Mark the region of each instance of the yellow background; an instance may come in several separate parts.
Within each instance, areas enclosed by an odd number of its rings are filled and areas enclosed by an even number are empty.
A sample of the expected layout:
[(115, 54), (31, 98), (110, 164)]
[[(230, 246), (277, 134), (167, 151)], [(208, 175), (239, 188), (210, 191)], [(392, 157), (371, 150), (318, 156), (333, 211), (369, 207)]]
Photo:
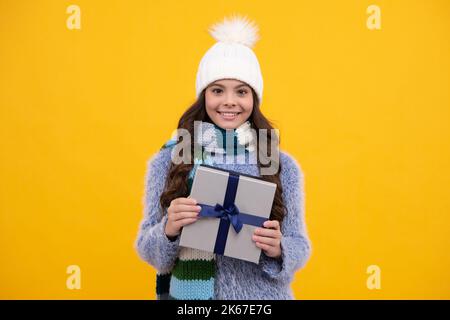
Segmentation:
[[(0, 180), (0, 299), (35, 299), (145, 299), (154, 298), (155, 271), (139, 259), (133, 247), (141, 218), (146, 161), (170, 137), (182, 112), (194, 101), (195, 75), (200, 58), (214, 42), (206, 28), (231, 13), (241, 13), (256, 21), (260, 28), (261, 39), (254, 49), (259, 58), (265, 83), (262, 110), (280, 130), (283, 148), (298, 160), (305, 174), (306, 220), (313, 247), (312, 256), (306, 267), (297, 274), (293, 285), (297, 299), (413, 299), (450, 298), (450, 231), (449, 65), (450, 5), (449, 1), (198, 1), (0, 1), (0, 119), (1, 145)], [(367, 7), (372, 4), (381, 7), (382, 30), (370, 30), (366, 27)], [(66, 7), (75, 3), (81, 8), (81, 30), (68, 30)], [(68, 290), (66, 269), (70, 264), (81, 267), (81, 290)], [(381, 267), (381, 290), (369, 290), (366, 284), (370, 264)]]

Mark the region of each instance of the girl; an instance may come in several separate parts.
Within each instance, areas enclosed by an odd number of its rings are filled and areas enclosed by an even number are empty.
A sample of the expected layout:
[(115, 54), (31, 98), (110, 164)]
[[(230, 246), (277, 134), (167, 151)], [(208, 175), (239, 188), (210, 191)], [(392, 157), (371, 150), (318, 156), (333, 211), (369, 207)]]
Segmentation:
[[(164, 145), (161, 150), (148, 161), (144, 207), (144, 216), (135, 245), (140, 257), (157, 269), (157, 295), (159, 299), (294, 299), (290, 286), (296, 271), (303, 267), (309, 258), (311, 247), (304, 223), (303, 174), (297, 162), (285, 152), (271, 152), (270, 159), (262, 150), (271, 150), (270, 146), (274, 144), (278, 147), (280, 138), (271, 133), (273, 128), (259, 108), (262, 100), (263, 82), (258, 60), (251, 48), (258, 38), (256, 26), (245, 18), (233, 17), (213, 26), (210, 33), (218, 42), (208, 50), (200, 62), (196, 81), (197, 100), (180, 118), (178, 128), (188, 130), (190, 138), (182, 142), (181, 136), (175, 136)], [(256, 229), (253, 236), (254, 244), (262, 250), (259, 264), (179, 246), (179, 236), (183, 227), (197, 221), (200, 209), (195, 200), (188, 196), (196, 168), (201, 162), (217, 167), (255, 176), (278, 184), (269, 220), (262, 227)], [(187, 161), (174, 163), (173, 157), (176, 144), (190, 144), (184, 156), (191, 155), (194, 163)], [(269, 165), (276, 167), (275, 174), (261, 174)], [(225, 148), (230, 142), (225, 140), (231, 136), (233, 148)], [(261, 132), (267, 133), (262, 143)], [(195, 134), (195, 129), (206, 134)], [(259, 136), (253, 133), (262, 129)], [(240, 157), (242, 161), (232, 161)]]

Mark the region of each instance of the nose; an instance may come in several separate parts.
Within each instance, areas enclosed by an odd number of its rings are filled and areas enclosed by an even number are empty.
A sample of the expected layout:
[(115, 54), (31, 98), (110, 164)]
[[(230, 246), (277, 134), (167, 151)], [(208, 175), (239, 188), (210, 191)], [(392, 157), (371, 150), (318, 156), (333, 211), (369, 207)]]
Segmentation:
[(228, 93), (230, 94), (227, 94), (225, 101), (224, 106), (231, 107), (236, 106), (236, 104), (234, 100), (233, 94), (232, 93)]

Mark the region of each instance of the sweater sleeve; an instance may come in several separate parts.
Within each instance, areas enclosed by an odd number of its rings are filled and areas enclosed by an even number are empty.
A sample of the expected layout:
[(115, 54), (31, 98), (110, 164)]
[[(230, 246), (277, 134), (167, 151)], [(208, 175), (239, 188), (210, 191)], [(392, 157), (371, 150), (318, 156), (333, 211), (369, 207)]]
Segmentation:
[(262, 252), (260, 261), (260, 265), (264, 273), (271, 278), (288, 283), (292, 281), (296, 271), (303, 267), (309, 259), (311, 252), (311, 245), (307, 233), (304, 215), (304, 182), (302, 170), (295, 160), (287, 154), (280, 152), (281, 171), (280, 178), (283, 189), (282, 197), (286, 208), (285, 216), (281, 225), (281, 230), (282, 234), (281, 245), (282, 252), (281, 259), (276, 259), (269, 257)]
[(168, 239), (164, 231), (167, 220), (167, 210), (163, 210), (160, 204), (160, 198), (165, 186), (171, 161), (171, 148), (167, 148), (161, 150), (148, 161), (145, 182), (145, 192), (143, 201), (144, 209), (144, 216), (141, 222), (137, 238), (135, 242), (135, 247), (141, 259), (145, 261), (157, 269), (160, 273), (166, 273), (170, 271), (178, 255), (179, 247), (179, 236), (174, 242)]

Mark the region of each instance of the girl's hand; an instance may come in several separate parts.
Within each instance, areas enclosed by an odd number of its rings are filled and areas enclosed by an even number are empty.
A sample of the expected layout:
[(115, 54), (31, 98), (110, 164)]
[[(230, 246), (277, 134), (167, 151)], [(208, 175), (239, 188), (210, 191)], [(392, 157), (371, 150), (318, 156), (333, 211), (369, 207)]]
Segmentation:
[(282, 234), (280, 230), (280, 223), (276, 220), (269, 220), (265, 221), (263, 225), (266, 228), (256, 228), (252, 240), (256, 242), (256, 246), (262, 249), (266, 255), (273, 258), (277, 258), (281, 257), (281, 242)]
[(190, 224), (198, 220), (198, 215), (201, 210), (200, 206), (196, 205), (197, 203), (195, 199), (189, 198), (184, 198), (180, 197), (172, 200), (170, 205), (168, 209), (168, 219), (165, 228), (165, 233), (167, 237), (175, 237), (180, 234), (182, 227), (186, 225)]

